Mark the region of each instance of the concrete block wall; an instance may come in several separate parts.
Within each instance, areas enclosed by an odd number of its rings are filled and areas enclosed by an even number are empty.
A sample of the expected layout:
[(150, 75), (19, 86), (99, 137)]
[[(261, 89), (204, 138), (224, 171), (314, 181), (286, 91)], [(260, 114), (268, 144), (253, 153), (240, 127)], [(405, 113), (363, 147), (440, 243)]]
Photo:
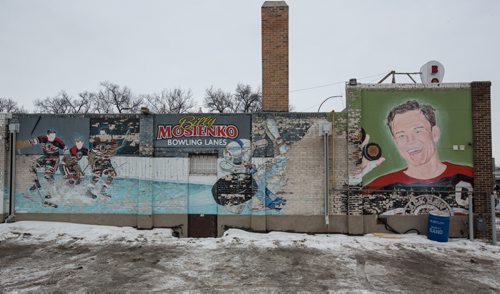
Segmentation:
[[(323, 158), (324, 151), (323, 148), (323, 138), (319, 136), (319, 124), (315, 122), (308, 130), (302, 139), (291, 145), (287, 154), (288, 160), (286, 168), (286, 176), (287, 182), (283, 189), (283, 193), (287, 196), (287, 200), (290, 204), (286, 212), (287, 214), (316, 215), (322, 214), (324, 210), (323, 205), (324, 201), (323, 197), (325, 184), (324, 183), (325, 176), (324, 171), (325, 164)], [(297, 124), (297, 120), (290, 118), (291, 124)]]
[[(280, 194), (288, 201), (282, 211), (282, 215), (320, 215), (324, 213), (324, 161), (323, 138), (318, 134), (321, 123), (330, 123), (325, 114), (304, 114), (292, 113), (286, 114), (271, 113), (254, 115), (252, 124), (254, 129), (253, 142), (264, 139), (263, 133), (258, 130), (268, 127), (269, 121), (275, 122), (280, 137), (267, 146), (274, 146), (273, 150), (260, 151), (254, 152), (254, 158), (259, 157), (272, 161), (282, 157), (286, 157), (283, 167), (283, 176), (279, 178), (283, 184)], [(278, 146), (282, 140), (284, 145)], [(268, 136), (264, 138), (269, 141)]]

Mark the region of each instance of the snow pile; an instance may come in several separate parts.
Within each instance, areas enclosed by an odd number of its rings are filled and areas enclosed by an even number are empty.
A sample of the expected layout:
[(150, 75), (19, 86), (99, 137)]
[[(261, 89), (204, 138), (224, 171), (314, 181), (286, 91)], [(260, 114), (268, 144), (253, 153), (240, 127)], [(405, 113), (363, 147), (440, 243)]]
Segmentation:
[(33, 240), (40, 242), (54, 241), (60, 243), (74, 242), (79, 243), (100, 244), (114, 242), (125, 242), (129, 243), (142, 242), (160, 243), (173, 238), (171, 229), (140, 230), (130, 227), (121, 227), (77, 224), (72, 223), (52, 222), (23, 221), (19, 222), (6, 224), (0, 224), (0, 242), (13, 239), (22, 242), (33, 242)]
[(236, 229), (230, 229), (220, 238), (178, 238), (172, 237), (172, 229), (137, 230), (131, 227), (120, 227), (51, 222), (22, 221), (9, 224), (0, 224), (0, 242), (11, 241), (27, 243), (42, 242), (55, 242), (59, 244), (77, 243), (86, 244), (103, 244), (120, 243), (131, 244), (182, 245), (180, 246), (214, 249), (221, 247), (240, 247), (275, 248), (298, 247), (332, 251), (349, 249), (366, 251), (403, 248), (422, 252), (426, 251), (436, 253), (450, 251), (471, 253), (470, 254), (500, 258), (500, 246), (493, 246), (479, 240), (470, 241), (466, 239), (451, 239), (446, 243), (441, 243), (429, 240), (424, 235), (409, 234), (401, 235), (380, 233), (370, 234), (363, 236), (349, 236), (341, 234), (319, 234), (315, 235), (296, 233), (277, 232), (263, 233), (254, 233)]
[(349, 236), (341, 234), (322, 234), (314, 235), (294, 233), (277, 232), (263, 233), (253, 233), (235, 229), (231, 229), (226, 231), (222, 239), (234, 245), (240, 244), (243, 246), (250, 244), (259, 247), (302, 247), (313, 248), (321, 250), (344, 250), (346, 247), (351, 249), (376, 250), (391, 248), (404, 248), (422, 252), (429, 251), (436, 253), (436, 251), (445, 251), (449, 250), (463, 252), (467, 251), (471, 254), (492, 257), (498, 259), (500, 258), (500, 246), (496, 246), (490, 245), (480, 240), (471, 241), (467, 239), (449, 239), (449, 242), (444, 243), (428, 240), (426, 236), (414, 234), (405, 234), (401, 235), (381, 233), (369, 234), (362, 236)]

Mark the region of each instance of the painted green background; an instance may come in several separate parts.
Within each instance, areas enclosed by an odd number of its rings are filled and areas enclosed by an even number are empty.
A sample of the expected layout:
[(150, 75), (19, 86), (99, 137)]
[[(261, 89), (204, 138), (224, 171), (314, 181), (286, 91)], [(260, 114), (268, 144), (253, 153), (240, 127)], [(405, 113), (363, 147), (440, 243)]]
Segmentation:
[[(436, 122), (441, 131), (441, 136), (438, 142), (437, 147), (441, 161), (446, 161), (457, 164), (472, 166), (472, 121), (470, 89), (399, 89), (385, 90), (363, 90), (361, 95), (362, 99), (362, 126), (370, 137), (370, 141), (379, 144), (382, 150), (382, 155), (386, 160), (380, 165), (364, 176), (362, 184), (368, 184), (374, 179), (382, 175), (405, 168), (406, 164), (399, 154), (393, 142), (390, 131), (386, 124), (388, 114), (392, 108), (409, 100), (415, 100), (422, 104), (430, 104), (436, 111)], [(465, 151), (453, 151), (453, 145), (465, 145)]]

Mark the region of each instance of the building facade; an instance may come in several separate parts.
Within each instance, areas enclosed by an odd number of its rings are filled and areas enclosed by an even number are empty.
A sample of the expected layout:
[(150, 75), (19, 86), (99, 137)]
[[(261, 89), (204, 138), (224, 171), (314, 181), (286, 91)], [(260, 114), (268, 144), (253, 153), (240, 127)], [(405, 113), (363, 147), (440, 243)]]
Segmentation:
[[(20, 114), (2, 118), (2, 140), (1, 144), (3, 193), (1, 208), (4, 217), (14, 213), (16, 220), (51, 220), (101, 224), (136, 226), (140, 228), (172, 227), (182, 236), (217, 236), (230, 227), (261, 231), (278, 230), (304, 232), (361, 234), (391, 230), (402, 232), (413, 229), (425, 234), (427, 213), (432, 210), (440, 210), (452, 215), (450, 236), (467, 236), (468, 199), (473, 196), (475, 217), (488, 225), (488, 201), (492, 186), (491, 157), (491, 133), (487, 127), (489, 97), (483, 93), (478, 97), (476, 87), (485, 83), (430, 85), (361, 85), (347, 86), (347, 107), (343, 112), (320, 113), (288, 113), (267, 112), (248, 114), (204, 114), (54, 115)], [(428, 162), (430, 157), (440, 169), (427, 169), (426, 174), (414, 176), (412, 167)], [(487, 230), (477, 230), (477, 236), (489, 237)], [(474, 115), (475, 108), (481, 110), (484, 115)], [(330, 134), (325, 135), (324, 129), (333, 129)], [(9, 201), (15, 201), (15, 211)]]

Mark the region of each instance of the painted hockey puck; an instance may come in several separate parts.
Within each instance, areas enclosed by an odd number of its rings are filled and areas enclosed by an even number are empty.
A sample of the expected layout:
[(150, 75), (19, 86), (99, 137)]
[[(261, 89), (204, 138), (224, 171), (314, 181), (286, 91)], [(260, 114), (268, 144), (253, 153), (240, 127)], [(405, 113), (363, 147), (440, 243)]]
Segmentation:
[(369, 143), (363, 147), (363, 155), (367, 160), (372, 161), (376, 160), (380, 158), (382, 154), (382, 151), (379, 145), (375, 143)]

